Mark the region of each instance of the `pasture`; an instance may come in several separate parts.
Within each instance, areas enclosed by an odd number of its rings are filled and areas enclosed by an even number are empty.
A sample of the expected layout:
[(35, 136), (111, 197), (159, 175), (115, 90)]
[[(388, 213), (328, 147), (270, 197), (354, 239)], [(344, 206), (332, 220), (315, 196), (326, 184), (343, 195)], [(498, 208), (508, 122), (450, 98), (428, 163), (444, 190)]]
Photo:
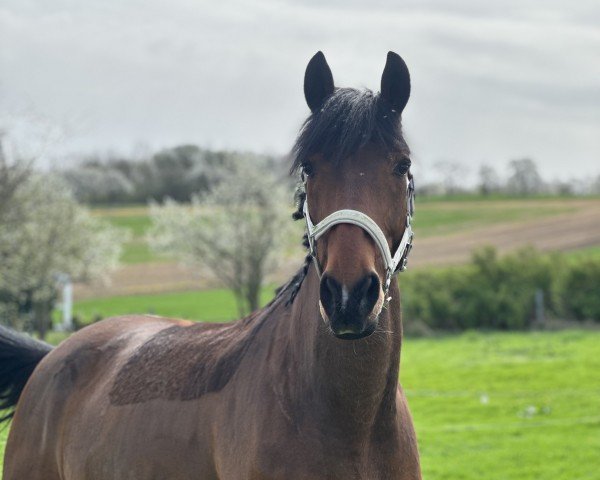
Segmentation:
[[(416, 239), (410, 262), (410, 271), (422, 267), (464, 263), (468, 260), (472, 249), (487, 244), (493, 245), (502, 253), (530, 244), (544, 251), (569, 251), (584, 250), (586, 254), (600, 246), (600, 198), (516, 198), (469, 196), (455, 198), (417, 197), (415, 223)], [(130, 235), (121, 259), (124, 265), (113, 275), (111, 286), (77, 286), (76, 299), (177, 292), (218, 287), (217, 283), (206, 272), (194, 267), (181, 266), (174, 259), (157, 256), (147, 245), (146, 236), (151, 223), (146, 205), (108, 208), (95, 208), (93, 214), (120, 228), (127, 230)], [(271, 278), (272, 282), (279, 284), (285, 281), (300, 264), (303, 254), (300, 246), (303, 224), (289, 220), (293, 227), (280, 267)]]
[[(400, 377), (411, 407), (419, 440), (424, 480), (577, 479), (600, 479), (598, 457), (600, 449), (600, 382), (599, 331), (570, 330), (559, 332), (511, 333), (468, 333), (427, 338), (409, 338), (404, 341)], [(124, 271), (139, 269), (140, 285), (156, 271), (151, 293), (149, 288), (137, 288), (134, 281), (125, 288), (117, 279), (111, 294), (77, 299), (74, 312), (87, 322), (97, 315), (103, 317), (137, 312), (208, 321), (226, 321), (237, 317), (232, 295), (223, 289), (189, 291), (190, 280), (185, 288), (166, 279), (174, 260), (156, 256), (144, 241), (150, 222), (146, 206), (95, 209), (94, 214), (119, 227), (129, 230), (131, 236), (122, 258)], [(416, 220), (417, 245), (410, 270), (427, 265), (419, 263), (419, 249), (425, 249), (428, 243), (463, 241), (465, 236), (495, 235), (499, 227), (526, 244), (529, 239), (520, 237), (523, 225), (538, 222), (561, 222), (567, 215), (577, 217), (583, 232), (596, 228), (588, 215), (600, 212), (600, 199), (518, 199), (469, 197), (451, 199), (418, 199)], [(552, 228), (552, 238), (566, 239), (563, 248), (574, 258), (600, 256), (600, 241), (593, 239), (574, 246), (568, 243), (574, 231), (568, 228)], [(443, 263), (444, 253), (430, 249), (421, 253)], [(271, 284), (262, 291), (262, 302), (266, 303), (274, 293)], [(8, 428), (0, 431), (0, 450), (3, 454)], [(299, 259), (303, 256), (299, 246), (289, 254)], [(296, 222), (297, 236), (301, 235), (302, 223)], [(50, 337), (58, 341), (63, 334)], [(448, 249), (456, 250), (456, 245), (448, 245)]]
[[(139, 313), (147, 313), (177, 318), (198, 320), (214, 322), (222, 322), (232, 320), (238, 317), (233, 294), (229, 290), (223, 289), (214, 289), (197, 291), (175, 292), (152, 295), (142, 295), (120, 296), (82, 300), (74, 305), (74, 314), (79, 316), (86, 323), (98, 316), (102, 318), (119, 315)], [(262, 293), (262, 303), (266, 304), (273, 296), (275, 286), (264, 287)]]
[(129, 241), (125, 244), (121, 258), (121, 262), (125, 264), (134, 264), (164, 260), (152, 251), (146, 241), (145, 236), (151, 224), (147, 206), (134, 206), (132, 207), (96, 208), (91, 211), (93, 215), (103, 219), (114, 226), (126, 230), (129, 234)]
[(600, 390), (600, 359), (597, 354), (600, 332), (564, 331), (537, 333), (496, 333), (490, 334), (469, 332), (459, 336), (433, 339), (409, 339), (405, 342), (400, 377), (408, 396), (419, 440), (424, 478), (428, 480), (457, 479), (480, 479), (493, 480), (510, 479), (529, 480), (546, 478), (563, 479), (598, 479), (598, 453), (600, 449), (600, 411), (597, 406)]
[[(418, 434), (424, 480), (499, 480), (510, 479), (529, 480), (548, 478), (569, 480), (598, 479), (598, 453), (600, 449), (600, 411), (597, 406), (600, 393), (600, 358), (597, 354), (600, 332), (580, 330), (557, 332), (515, 333), (482, 333), (468, 332), (462, 335), (420, 339), (405, 339), (400, 376), (408, 397)], [(7, 433), (6, 427), (0, 435), (2, 451)]]
[[(500, 224), (508, 225), (526, 221), (578, 212), (592, 208), (600, 208), (600, 200), (575, 198), (516, 198), (467, 196), (454, 198), (418, 197), (416, 202), (415, 231), (419, 238), (427, 238), (451, 234), (462, 231), (471, 231), (484, 227)], [(151, 225), (147, 206), (134, 206), (107, 208), (97, 208), (92, 211), (94, 215), (104, 219), (113, 225), (127, 230), (131, 238), (125, 247), (121, 261), (126, 264), (134, 264), (155, 261), (164, 261), (169, 259), (158, 256), (148, 248), (145, 237)], [(302, 224), (298, 222), (298, 238), (301, 234)]]
[[(417, 212), (414, 223), (420, 238), (434, 237), (503, 223), (507, 224), (576, 212), (594, 203), (600, 209), (600, 200), (583, 200), (576, 198), (513, 198), (469, 196), (454, 198), (417, 198)], [(155, 261), (164, 261), (169, 259), (157, 255), (149, 249), (145, 241), (145, 237), (151, 224), (147, 206), (137, 205), (93, 209), (93, 215), (104, 219), (113, 225), (128, 230), (131, 239), (125, 246), (121, 261), (126, 264), (134, 264)], [(299, 221), (299, 236), (302, 227)]]

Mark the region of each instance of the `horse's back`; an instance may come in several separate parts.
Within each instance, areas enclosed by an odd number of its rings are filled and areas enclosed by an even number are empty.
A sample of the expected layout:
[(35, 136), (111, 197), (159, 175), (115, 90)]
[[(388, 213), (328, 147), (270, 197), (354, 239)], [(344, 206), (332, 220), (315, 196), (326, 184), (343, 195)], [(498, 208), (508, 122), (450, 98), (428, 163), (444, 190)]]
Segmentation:
[[(176, 409), (165, 396), (144, 397), (133, 393), (146, 391), (152, 374), (145, 366), (153, 352), (145, 351), (146, 357), (139, 355), (147, 345), (154, 345), (157, 355), (168, 349), (162, 332), (182, 331), (191, 325), (196, 330), (217, 331), (224, 327), (209, 324), (198, 327), (192, 322), (149, 316), (133, 316), (108, 319), (77, 332), (50, 353), (37, 367), (24, 390), (15, 413), (6, 449), (5, 480), (29, 479), (33, 480), (127, 478), (190, 478), (188, 469), (191, 445), (198, 446), (198, 426), (189, 424), (197, 405), (178, 402)], [(181, 457), (181, 471), (179, 477), (171, 466)], [(171, 459), (168, 466), (162, 465), (165, 455)], [(204, 468), (199, 458), (193, 468)], [(169, 414), (162, 419), (159, 412), (169, 410)], [(167, 375), (155, 372), (163, 381)], [(126, 469), (120, 459), (128, 459)]]

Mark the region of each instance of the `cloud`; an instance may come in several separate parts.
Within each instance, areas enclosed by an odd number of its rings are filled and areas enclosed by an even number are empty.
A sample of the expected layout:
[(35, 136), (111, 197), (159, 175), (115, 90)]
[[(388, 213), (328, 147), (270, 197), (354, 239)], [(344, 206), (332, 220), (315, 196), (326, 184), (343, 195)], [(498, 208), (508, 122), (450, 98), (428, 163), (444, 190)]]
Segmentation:
[(593, 20), (600, 19), (597, 1), (549, 1), (515, 0), (488, 2), (461, 0), (454, 2), (377, 0), (368, 4), (354, 0), (320, 2), (314, 1), (236, 0), (229, 2), (136, 0), (44, 1), (5, 0), (0, 7), (0, 106), (5, 111), (33, 110), (69, 128), (60, 151), (118, 148), (125, 151), (140, 143), (156, 147), (183, 142), (193, 142), (217, 148), (235, 148), (284, 153), (291, 146), (296, 131), (307, 112), (302, 95), (302, 77), (306, 62), (316, 50), (324, 50), (339, 85), (377, 89), (387, 50), (395, 50), (407, 60), (413, 78), (413, 93), (404, 121), (417, 161), (427, 166), (444, 157), (475, 165), (484, 160), (499, 165), (516, 156), (531, 155), (549, 175), (561, 175), (568, 155), (570, 166), (583, 173), (598, 173), (595, 162), (600, 155), (599, 129), (600, 73), (600, 33)]

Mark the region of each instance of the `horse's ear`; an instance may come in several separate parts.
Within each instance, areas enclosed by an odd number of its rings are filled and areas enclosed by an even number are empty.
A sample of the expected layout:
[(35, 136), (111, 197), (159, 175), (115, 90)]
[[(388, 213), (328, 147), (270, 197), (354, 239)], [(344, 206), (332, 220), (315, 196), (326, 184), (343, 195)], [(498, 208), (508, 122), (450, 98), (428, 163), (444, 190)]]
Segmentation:
[(313, 112), (322, 106), (326, 98), (330, 96), (334, 91), (334, 83), (332, 73), (322, 52), (318, 51), (311, 59), (307, 66), (304, 79), (304, 90), (306, 101), (309, 107)]
[(402, 58), (397, 54), (392, 51), (388, 52), (386, 64), (383, 73), (381, 81), (381, 94), (384, 99), (388, 101), (397, 112), (401, 113), (405, 107), (409, 99), (411, 86), (410, 83), (410, 77), (408, 69)]

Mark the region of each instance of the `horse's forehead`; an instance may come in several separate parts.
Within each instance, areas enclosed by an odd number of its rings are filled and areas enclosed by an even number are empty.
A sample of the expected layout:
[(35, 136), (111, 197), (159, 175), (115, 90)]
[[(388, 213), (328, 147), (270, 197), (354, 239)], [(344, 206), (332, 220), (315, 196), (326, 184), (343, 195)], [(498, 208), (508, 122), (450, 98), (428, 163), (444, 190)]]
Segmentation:
[(343, 181), (347, 181), (349, 177), (353, 177), (357, 175), (367, 178), (373, 178), (383, 171), (392, 159), (392, 155), (384, 152), (380, 149), (369, 146), (361, 149), (343, 160), (336, 162), (326, 159), (321, 155), (315, 156), (315, 160), (328, 172), (330, 177)]

